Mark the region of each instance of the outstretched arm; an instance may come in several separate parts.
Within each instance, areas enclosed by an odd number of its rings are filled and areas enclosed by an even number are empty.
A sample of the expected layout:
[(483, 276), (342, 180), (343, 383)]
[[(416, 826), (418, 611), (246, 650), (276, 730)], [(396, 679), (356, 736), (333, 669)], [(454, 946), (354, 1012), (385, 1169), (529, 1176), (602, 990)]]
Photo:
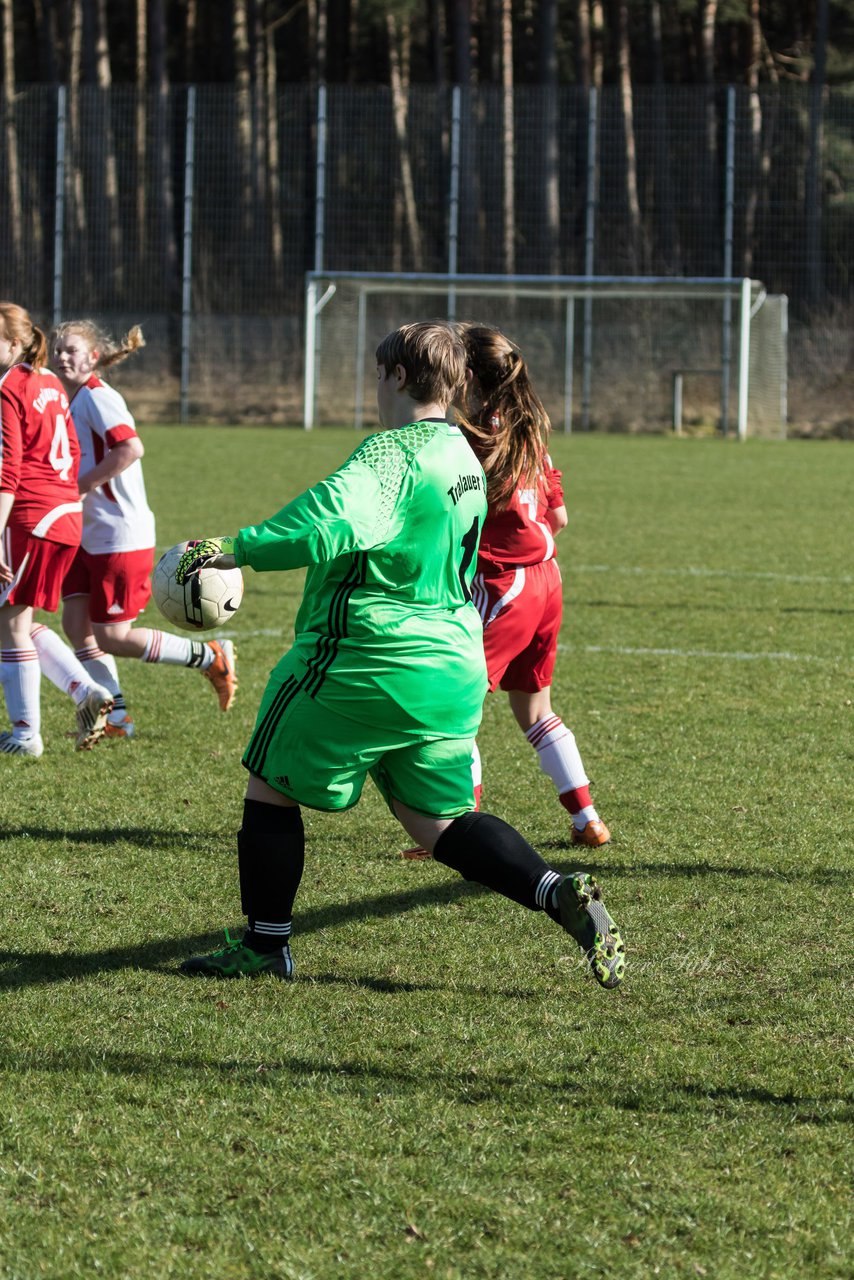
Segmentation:
[(117, 477), (145, 453), (141, 440), (136, 435), (114, 444), (98, 464), (79, 477), (78, 486), (81, 496)]
[(233, 552), (234, 538), (230, 536), (190, 541), (185, 551), (179, 560), (175, 570), (175, 580), (178, 585), (183, 585), (187, 578), (194, 576), (204, 567), (214, 567), (229, 569), (236, 567), (236, 560)]

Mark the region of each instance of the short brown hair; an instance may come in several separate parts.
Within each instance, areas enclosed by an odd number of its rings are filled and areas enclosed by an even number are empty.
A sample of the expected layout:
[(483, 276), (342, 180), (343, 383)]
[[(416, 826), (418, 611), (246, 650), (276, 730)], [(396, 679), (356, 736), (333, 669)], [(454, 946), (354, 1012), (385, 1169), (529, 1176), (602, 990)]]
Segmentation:
[(445, 406), (450, 405), (466, 378), (466, 350), (460, 336), (452, 326), (444, 321), (410, 323), (392, 331), (381, 341), (376, 350), (376, 363), (384, 367), (388, 375), (399, 363), (406, 373), (406, 389), (410, 397), (418, 404), (436, 403)]

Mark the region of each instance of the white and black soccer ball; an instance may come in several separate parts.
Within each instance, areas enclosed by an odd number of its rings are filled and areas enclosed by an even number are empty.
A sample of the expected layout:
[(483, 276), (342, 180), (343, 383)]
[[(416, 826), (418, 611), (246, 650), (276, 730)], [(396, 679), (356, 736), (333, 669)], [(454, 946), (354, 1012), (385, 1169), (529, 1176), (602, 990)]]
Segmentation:
[(230, 620), (240, 605), (244, 588), (243, 577), (240, 569), (203, 568), (180, 585), (176, 582), (175, 573), (178, 562), (189, 545), (186, 541), (175, 545), (164, 553), (155, 566), (152, 583), (154, 600), (162, 615), (176, 627), (188, 631), (204, 631), (223, 626)]

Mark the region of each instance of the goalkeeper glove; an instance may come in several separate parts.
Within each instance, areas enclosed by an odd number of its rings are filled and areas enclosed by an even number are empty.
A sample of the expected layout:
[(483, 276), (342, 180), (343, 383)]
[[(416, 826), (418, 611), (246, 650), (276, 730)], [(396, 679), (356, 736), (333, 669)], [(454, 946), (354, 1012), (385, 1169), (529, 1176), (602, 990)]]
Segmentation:
[(183, 585), (187, 578), (194, 576), (215, 557), (234, 553), (235, 538), (229, 535), (209, 539), (189, 541), (186, 549), (178, 561), (175, 570), (175, 580), (178, 585)]

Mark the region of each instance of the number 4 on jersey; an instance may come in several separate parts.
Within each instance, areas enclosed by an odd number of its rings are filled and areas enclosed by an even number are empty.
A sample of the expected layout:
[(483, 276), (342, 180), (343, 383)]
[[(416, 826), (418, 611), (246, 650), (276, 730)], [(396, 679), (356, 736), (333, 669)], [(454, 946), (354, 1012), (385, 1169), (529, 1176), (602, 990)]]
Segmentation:
[(61, 480), (66, 481), (69, 477), (71, 467), (73, 462), (65, 417), (60, 412), (56, 417), (54, 433), (49, 454), (49, 460), (52, 467), (59, 473)]

